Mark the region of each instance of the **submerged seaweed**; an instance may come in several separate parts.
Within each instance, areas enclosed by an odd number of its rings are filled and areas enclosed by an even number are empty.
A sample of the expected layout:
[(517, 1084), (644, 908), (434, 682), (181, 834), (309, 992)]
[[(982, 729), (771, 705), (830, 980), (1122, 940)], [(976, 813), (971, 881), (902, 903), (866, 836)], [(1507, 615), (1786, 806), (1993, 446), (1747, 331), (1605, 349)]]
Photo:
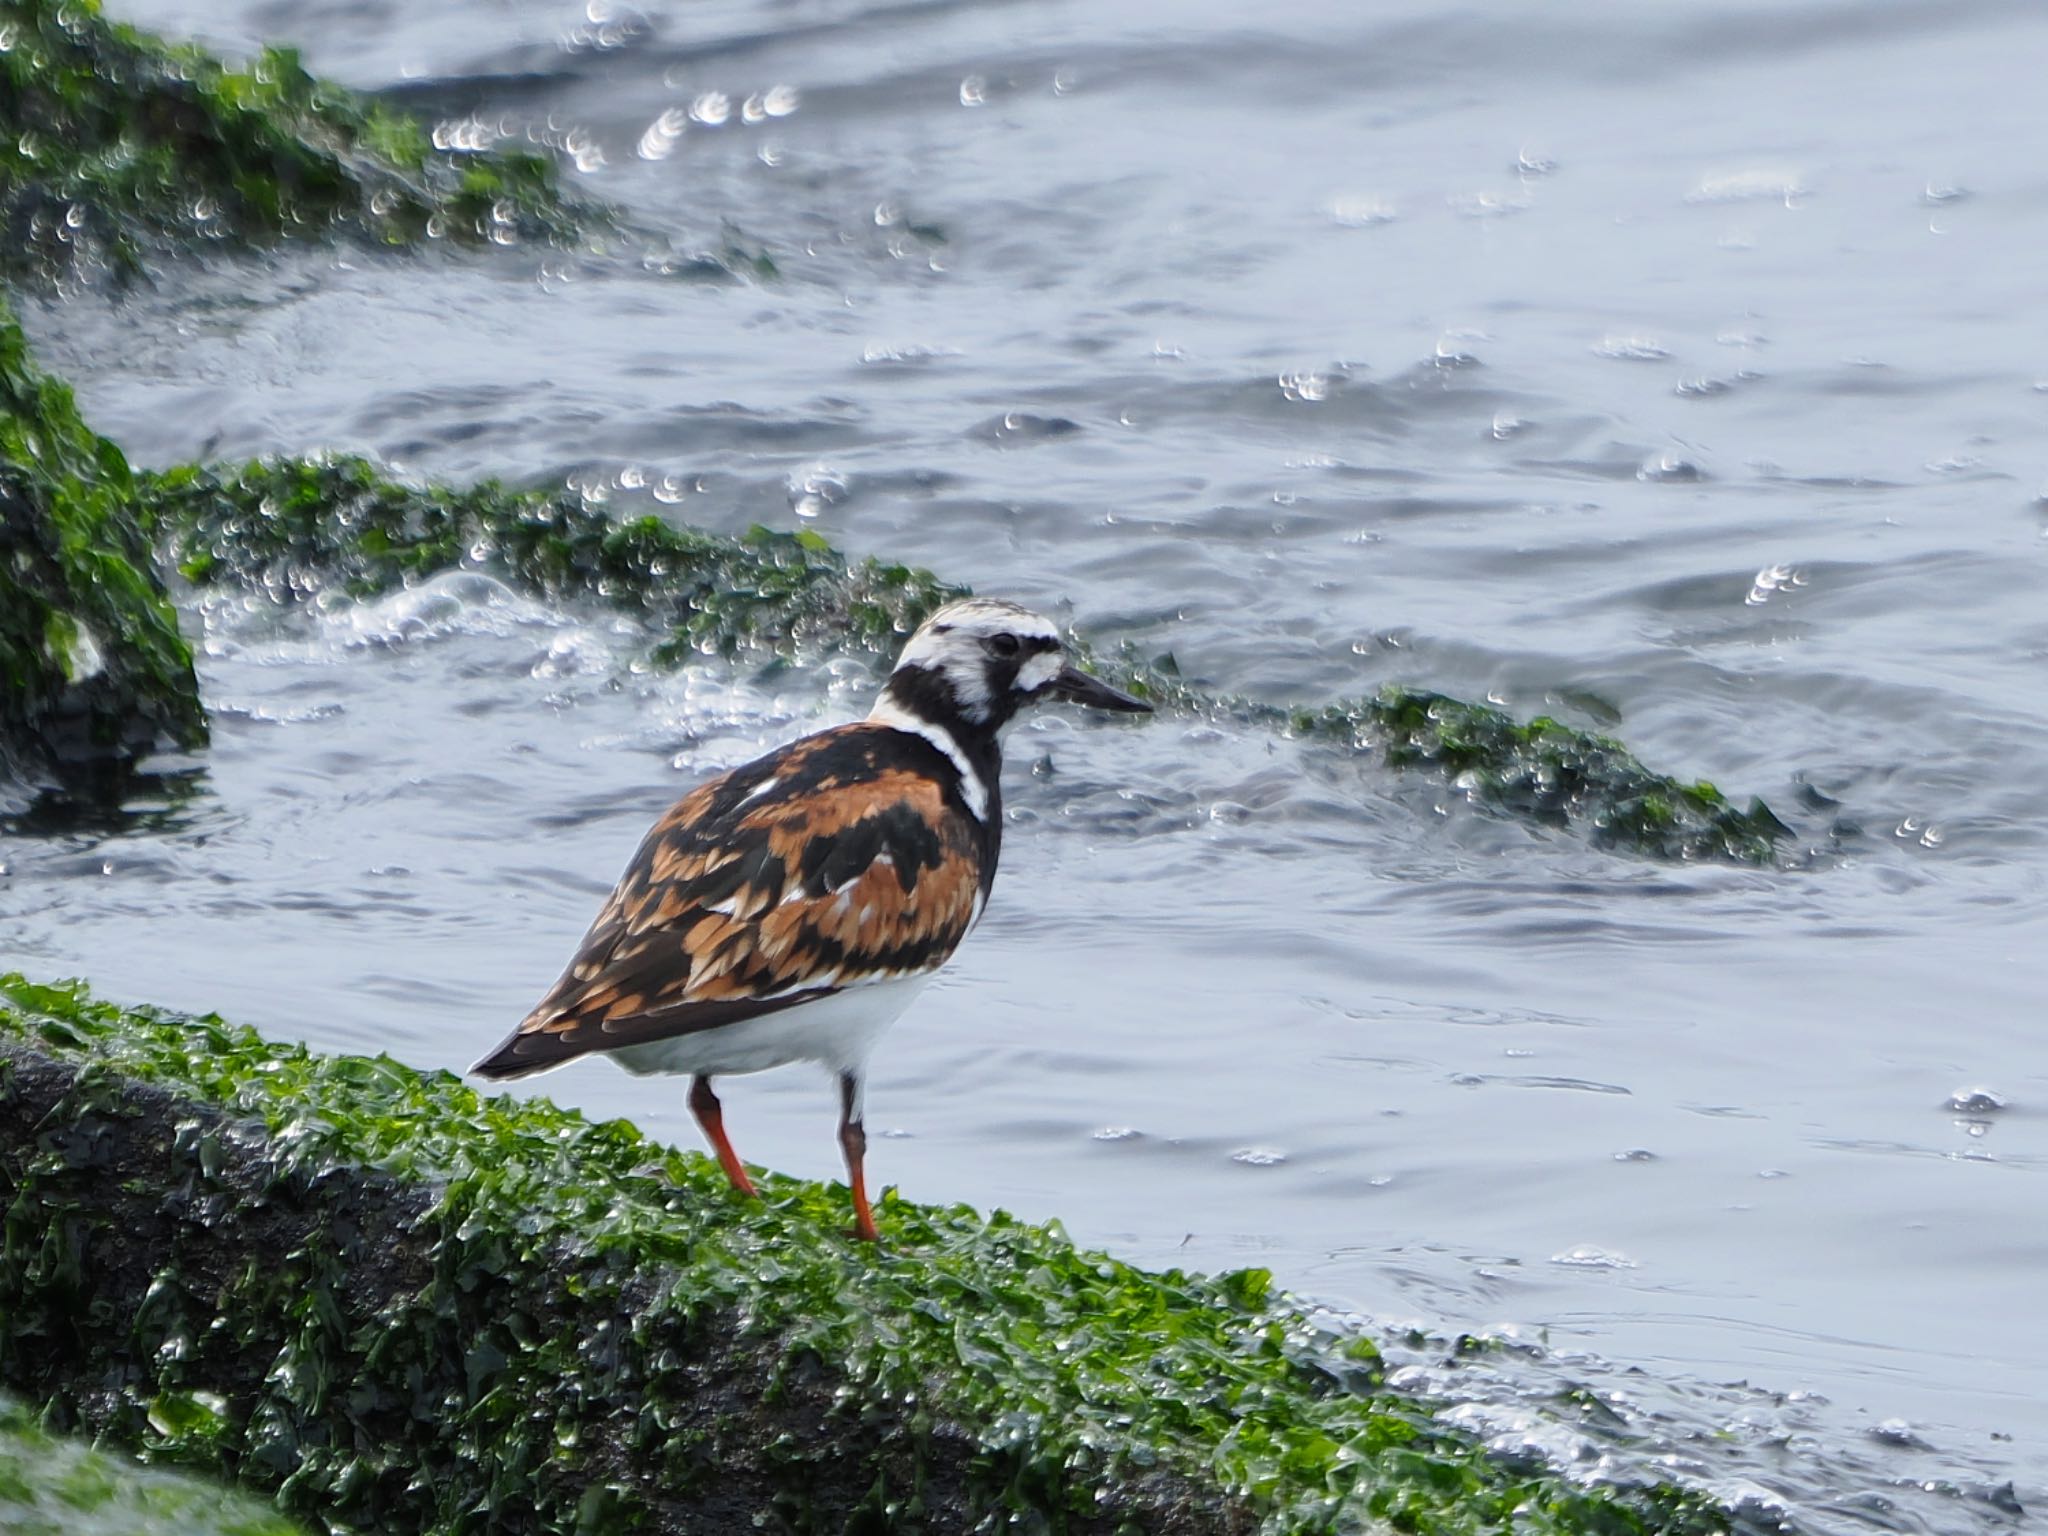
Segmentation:
[(652, 1144), (625, 1122), (592, 1123), (541, 1101), (480, 1098), (448, 1074), (273, 1045), (219, 1020), (122, 1009), (17, 977), (0, 978), (0, 1181), (8, 1202), (0, 1251), (0, 1376), (44, 1401), (49, 1419), (235, 1476), (336, 1527), (393, 1531), (680, 1529), (704, 1518), (801, 1530), (957, 1530), (985, 1521), (1042, 1530), (1276, 1531), (1712, 1533), (1729, 1523), (1704, 1497), (1669, 1487), (1580, 1487), (1544, 1469), (1500, 1461), (1382, 1382), (1371, 1344), (1327, 1333), (1256, 1269), (1212, 1277), (1144, 1273), (1009, 1216), (884, 1200), (880, 1251), (842, 1234), (843, 1194), (771, 1175), (757, 1204), (734, 1199), (709, 1160)]
[(378, 244), (410, 244), (436, 235), (473, 243), (566, 238), (595, 213), (568, 205), (546, 157), (518, 150), (457, 151), (437, 148), (416, 119), (309, 74), (290, 49), (267, 49), (245, 69), (234, 69), (194, 47), (169, 43), (103, 17), (94, 0), (0, 0), (0, 277), (58, 280), (83, 267), (104, 266), (125, 277), (141, 273), (146, 253), (163, 245), (264, 246), (287, 238), (341, 231)]
[(1377, 751), (1391, 768), (1438, 772), (1484, 810), (1541, 825), (1583, 828), (1598, 846), (1669, 860), (1769, 864), (1791, 831), (1760, 798), (1739, 809), (1710, 781), (1682, 781), (1646, 768), (1621, 742), (1542, 716), (1523, 723), (1502, 709), (1392, 684), (1372, 696), (1315, 707), (1291, 708), (1245, 697), (1211, 695), (1185, 682), (1170, 659), (1141, 660), (1128, 649), (1094, 664), (1102, 673), (1161, 707), (1220, 715), (1354, 751)]
[(147, 515), (188, 580), (238, 585), (286, 601), (328, 591), (365, 598), (460, 564), (477, 565), (546, 597), (599, 600), (640, 615), (660, 637), (654, 660), (669, 666), (700, 652), (730, 654), (747, 643), (785, 647), (801, 642), (890, 647), (936, 607), (958, 593), (924, 570), (872, 560), (852, 564), (818, 534), (755, 528), (739, 539), (671, 524), (651, 515), (620, 523), (573, 492), (516, 491), (490, 481), (463, 490), (400, 485), (357, 457), (267, 460), (215, 471), (186, 467), (142, 479), (138, 492)]
[(1620, 742), (1540, 716), (1525, 723), (1492, 706), (1472, 704), (1430, 692), (1390, 686), (1372, 698), (1293, 713), (1291, 723), (1296, 732), (1351, 744), (1378, 743), (1391, 766), (1437, 769), (1484, 807), (1542, 824), (1587, 826), (1595, 844), (1676, 860), (1716, 859), (1761, 864), (1771, 861), (1777, 841), (1791, 832), (1759, 798), (1738, 809), (1709, 781), (1686, 783), (1645, 768)]

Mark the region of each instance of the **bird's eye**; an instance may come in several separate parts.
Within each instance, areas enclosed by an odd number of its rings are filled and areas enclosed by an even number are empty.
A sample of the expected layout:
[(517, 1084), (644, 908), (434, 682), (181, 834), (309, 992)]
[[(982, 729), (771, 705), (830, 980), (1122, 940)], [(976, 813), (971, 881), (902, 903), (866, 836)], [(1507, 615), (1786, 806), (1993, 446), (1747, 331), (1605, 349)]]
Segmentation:
[(1015, 657), (1021, 649), (1021, 642), (1015, 634), (1003, 632), (989, 637), (986, 643), (989, 654), (1000, 659), (1007, 659)]

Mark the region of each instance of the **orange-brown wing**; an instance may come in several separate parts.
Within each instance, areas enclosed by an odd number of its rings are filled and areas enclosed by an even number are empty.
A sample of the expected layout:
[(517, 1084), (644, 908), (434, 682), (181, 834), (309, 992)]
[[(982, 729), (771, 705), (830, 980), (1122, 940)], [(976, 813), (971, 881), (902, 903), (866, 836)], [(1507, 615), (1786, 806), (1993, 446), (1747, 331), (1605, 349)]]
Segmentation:
[(986, 881), (982, 828), (933, 775), (887, 761), (903, 754), (902, 735), (852, 728), (812, 738), (696, 790), (675, 805), (649, 833), (561, 979), (507, 1040), (474, 1070), (500, 1078), (540, 1070), (586, 1052), (658, 1040), (754, 1017), (856, 985), (933, 970), (948, 958), (977, 916)]

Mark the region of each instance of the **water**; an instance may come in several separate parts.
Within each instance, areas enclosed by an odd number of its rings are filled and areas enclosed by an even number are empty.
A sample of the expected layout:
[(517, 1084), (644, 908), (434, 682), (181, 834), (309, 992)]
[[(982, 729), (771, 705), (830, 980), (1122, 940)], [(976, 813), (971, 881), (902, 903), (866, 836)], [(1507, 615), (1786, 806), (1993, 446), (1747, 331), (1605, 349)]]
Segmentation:
[[(459, 126), (551, 135), (637, 230), (604, 255), (385, 260), (329, 250), (166, 272), (151, 293), (36, 309), (29, 323), (94, 420), (144, 462), (327, 446), (375, 452), (419, 474), (560, 482), (717, 528), (796, 525), (1056, 610), (1229, 690), (1313, 702), (1399, 680), (1614, 730), (1650, 764), (1767, 797), (1823, 855), (1793, 872), (1655, 867), (1475, 813), (1447, 787), (1228, 726), (1039, 718), (1011, 739), (1006, 864), (988, 920), (880, 1052), (869, 1094), (873, 1173), (918, 1198), (1008, 1206), (1143, 1262), (1270, 1266), (1287, 1285), (1385, 1326), (1495, 1330), (1517, 1344), (1497, 1371), (1417, 1365), (1511, 1441), (1560, 1378), (1593, 1383), (1691, 1475), (1825, 1529), (2009, 1530), (2048, 1500), (2048, 1316), (2039, 1305), (2048, 1148), (2040, 793), (2047, 771), (2048, 357), (2035, 276), (2048, 225), (2038, 86), (2048, 19), (2024, 4), (1430, 8), (728, 3), (634, 11), (521, 0), (434, 6), (136, 2), (124, 15), (226, 45), (290, 38), (316, 67)], [(82, 972), (112, 996), (221, 1010), (279, 1035), (459, 1068), (489, 1047), (553, 977), (648, 820), (697, 777), (868, 703), (866, 670), (642, 672), (638, 634), (458, 575), (376, 605), (287, 620), (195, 600), (217, 729), (203, 797), (131, 836), (10, 842), (0, 892), (11, 959), (37, 973)], [(721, 1086), (742, 1153), (789, 1172), (836, 1174), (830, 1088), (797, 1069)], [(694, 1145), (679, 1088), (591, 1063), (536, 1086)], [(709, 282), (693, 255), (766, 250), (776, 281)]]

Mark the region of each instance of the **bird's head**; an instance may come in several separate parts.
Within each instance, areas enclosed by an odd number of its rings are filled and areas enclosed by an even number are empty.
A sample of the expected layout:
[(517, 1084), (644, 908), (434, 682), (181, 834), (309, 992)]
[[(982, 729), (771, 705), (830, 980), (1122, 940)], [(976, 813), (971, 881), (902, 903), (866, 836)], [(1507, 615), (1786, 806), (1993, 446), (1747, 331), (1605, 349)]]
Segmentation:
[(1047, 619), (1008, 601), (971, 597), (949, 604), (932, 615), (913, 635), (899, 657), (877, 712), (891, 705), (935, 723), (992, 732), (1001, 728), (1023, 707), (1042, 700), (1060, 699), (1119, 712), (1151, 712), (1152, 706), (1080, 670), (1069, 658), (1057, 628)]

